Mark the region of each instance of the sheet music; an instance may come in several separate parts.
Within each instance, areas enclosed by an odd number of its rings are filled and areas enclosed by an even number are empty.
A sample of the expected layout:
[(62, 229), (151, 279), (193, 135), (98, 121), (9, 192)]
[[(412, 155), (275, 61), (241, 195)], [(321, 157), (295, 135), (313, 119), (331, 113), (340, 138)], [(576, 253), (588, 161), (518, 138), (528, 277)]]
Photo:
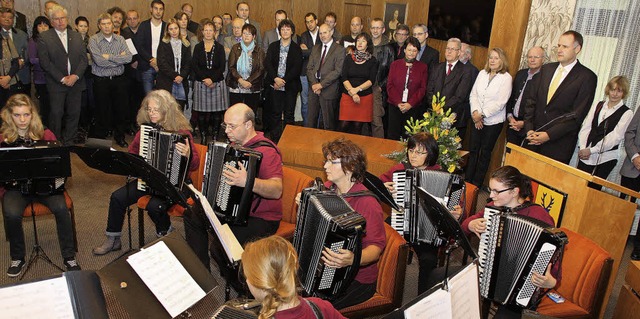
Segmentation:
[(452, 314), (452, 318), (480, 319), (480, 300), (478, 267), (476, 263), (470, 263), (459, 273), (449, 280), (449, 291), (451, 294)]
[(437, 318), (447, 319), (452, 318), (452, 308), (450, 292), (439, 288), (438, 290), (419, 301), (405, 310), (404, 313), (406, 319)]
[(132, 39), (126, 39), (125, 41), (127, 46), (129, 50), (132, 55), (132, 56), (138, 54), (137, 50), (136, 49), (134, 44), (133, 43)]
[(127, 261), (146, 285), (153, 293), (171, 316), (175, 317), (179, 315), (206, 295), (204, 291), (194, 280), (164, 242), (161, 241), (128, 257)]
[(2, 309), (2, 318), (20, 319), (29, 318), (55, 318), (59, 319), (68, 318), (75, 318), (74, 312), (66, 278), (62, 275), (61, 277), (30, 283), (13, 286), (0, 289), (0, 309)]
[(220, 241), (230, 262), (234, 263), (241, 260), (241, 256), (244, 250), (227, 224), (222, 225), (219, 220), (210, 204), (206, 199), (206, 197), (191, 184), (187, 185), (196, 195), (202, 206), (207, 217), (212, 225), (214, 230)]

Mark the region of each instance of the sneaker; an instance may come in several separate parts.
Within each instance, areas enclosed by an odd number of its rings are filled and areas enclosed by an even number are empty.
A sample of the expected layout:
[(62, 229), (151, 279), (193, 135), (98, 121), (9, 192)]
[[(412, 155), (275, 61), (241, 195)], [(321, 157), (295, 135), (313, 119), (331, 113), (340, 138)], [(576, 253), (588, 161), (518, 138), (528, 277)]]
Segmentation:
[(66, 271), (72, 271), (81, 270), (81, 268), (74, 257), (70, 257), (72, 258), (65, 258), (63, 263), (66, 269)]
[(16, 277), (20, 275), (22, 271), (25, 264), (25, 260), (11, 260), (11, 262), (10, 266), (7, 271), (7, 276), (12, 277)]
[(161, 231), (156, 233), (157, 238), (159, 238), (163, 237), (167, 235), (175, 230), (176, 229), (172, 227), (174, 226), (170, 226), (168, 230), (166, 231)]

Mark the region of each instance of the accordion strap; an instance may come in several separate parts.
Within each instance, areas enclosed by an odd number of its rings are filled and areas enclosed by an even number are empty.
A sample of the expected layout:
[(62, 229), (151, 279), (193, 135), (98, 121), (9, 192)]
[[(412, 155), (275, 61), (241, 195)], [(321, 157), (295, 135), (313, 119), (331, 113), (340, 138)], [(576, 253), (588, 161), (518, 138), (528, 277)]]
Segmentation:
[(324, 319), (323, 315), (321, 311), (317, 305), (313, 302), (305, 298), (302, 299), (311, 307), (311, 308), (314, 313), (316, 319)]
[(344, 198), (355, 197), (371, 196), (377, 199), (379, 198), (372, 192), (368, 190), (361, 190), (363, 191), (352, 192), (339, 195)]

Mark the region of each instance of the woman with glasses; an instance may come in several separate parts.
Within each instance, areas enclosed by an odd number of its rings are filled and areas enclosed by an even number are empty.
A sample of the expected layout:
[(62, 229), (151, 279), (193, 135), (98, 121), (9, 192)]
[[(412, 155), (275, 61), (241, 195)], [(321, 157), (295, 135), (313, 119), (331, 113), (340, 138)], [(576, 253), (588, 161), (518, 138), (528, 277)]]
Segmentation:
[(334, 319), (345, 318), (327, 301), (315, 297), (303, 298), (298, 295), (297, 288), (298, 279), (297, 272), (299, 266), (297, 253), (290, 242), (279, 236), (271, 236), (247, 244), (242, 255), (242, 271), (250, 291), (257, 301), (261, 302), (261, 308), (258, 318), (263, 319), (275, 318), (280, 319), (315, 318), (319, 314), (321, 318)]
[[(387, 172), (379, 177), (392, 194), (396, 192), (393, 180), (393, 173), (400, 171), (404, 171), (408, 169), (433, 170), (441, 170), (441, 166), (436, 163), (439, 155), (438, 146), (436, 141), (431, 134), (424, 132), (420, 132), (409, 137), (407, 141), (407, 161), (398, 164), (390, 168)], [(428, 284), (428, 279), (431, 271), (437, 267), (438, 255), (439, 248), (429, 244), (421, 243), (413, 246), (419, 261), (418, 290), (418, 295), (429, 289)], [(462, 210), (461, 205), (456, 205), (454, 211), (451, 212), (457, 220), (461, 216)]]
[[(489, 183), (489, 194), (491, 201), (487, 206), (504, 207), (509, 208), (517, 214), (534, 218), (550, 226), (555, 226), (554, 220), (544, 208), (530, 201), (533, 196), (531, 182), (529, 178), (521, 173), (517, 168), (510, 166), (503, 166), (492, 173)], [(534, 273), (531, 278), (533, 284), (537, 287), (549, 289), (555, 287), (559, 277), (559, 263), (556, 263), (553, 268), (549, 265), (544, 275)], [(484, 216), (484, 209), (473, 215), (467, 218), (462, 224), (463, 231), (468, 234), (475, 233), (479, 238), (487, 229), (487, 222)], [(501, 318), (514, 316), (519, 318), (519, 313), (522, 309), (511, 309), (507, 307), (499, 307), (497, 318)]]
[[(189, 121), (184, 116), (178, 103), (168, 91), (162, 90), (153, 90), (145, 97), (138, 112), (137, 119), (138, 124), (154, 125), (164, 131), (186, 135), (189, 143), (179, 142), (175, 146), (180, 155), (190, 158), (189, 167), (190, 172), (198, 169), (199, 161), (199, 156), (197, 152), (191, 152), (194, 148)], [(99, 246), (93, 249), (93, 254), (100, 255), (121, 249), (121, 243), (120, 238), (127, 207), (137, 202), (139, 198), (150, 193), (138, 190), (137, 185), (137, 180), (133, 180), (111, 194), (109, 206), (106, 234), (107, 239)], [(156, 233), (159, 238), (173, 230), (167, 211), (169, 205), (164, 197), (152, 196), (147, 206), (147, 210), (156, 227)], [(138, 131), (129, 147), (129, 153), (139, 154), (140, 142), (140, 131)]]
[(226, 83), (229, 88), (230, 105), (234, 105), (238, 103), (243, 103), (249, 106), (256, 114), (260, 100), (265, 71), (265, 53), (261, 46), (256, 44), (255, 38), (257, 33), (256, 27), (250, 24), (245, 24), (242, 28), (242, 41), (233, 45), (229, 54), (228, 63), (228, 71)]

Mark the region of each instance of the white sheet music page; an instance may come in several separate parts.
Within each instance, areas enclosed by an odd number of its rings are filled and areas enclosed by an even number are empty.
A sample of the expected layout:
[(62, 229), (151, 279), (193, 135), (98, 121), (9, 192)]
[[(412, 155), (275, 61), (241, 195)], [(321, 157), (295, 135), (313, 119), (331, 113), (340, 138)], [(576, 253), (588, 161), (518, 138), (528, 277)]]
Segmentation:
[(480, 299), (478, 275), (478, 267), (476, 263), (471, 263), (449, 281), (449, 290), (451, 294), (452, 312), (452, 318), (456, 319), (460, 318), (469, 319), (480, 319)]
[(75, 318), (74, 312), (66, 278), (62, 275), (61, 277), (30, 283), (13, 286), (0, 289), (0, 307), (2, 313), (0, 317), (5, 318), (17, 319), (32, 318), (55, 318), (60, 319)]
[(204, 291), (194, 280), (164, 242), (161, 241), (128, 257), (127, 261), (146, 285), (153, 293), (171, 316), (175, 317), (179, 315), (206, 295)]
[(420, 319), (424, 318), (443, 319), (448, 319), (452, 318), (452, 312), (451, 297), (449, 292), (443, 289), (439, 289), (406, 309), (404, 313), (406, 319)]
[(187, 185), (198, 198), (203, 208), (205, 213), (208, 218), (226, 253), (229, 260), (233, 263), (241, 260), (241, 256), (244, 250), (227, 224), (222, 225), (219, 220), (210, 204), (204, 195), (191, 184)]

